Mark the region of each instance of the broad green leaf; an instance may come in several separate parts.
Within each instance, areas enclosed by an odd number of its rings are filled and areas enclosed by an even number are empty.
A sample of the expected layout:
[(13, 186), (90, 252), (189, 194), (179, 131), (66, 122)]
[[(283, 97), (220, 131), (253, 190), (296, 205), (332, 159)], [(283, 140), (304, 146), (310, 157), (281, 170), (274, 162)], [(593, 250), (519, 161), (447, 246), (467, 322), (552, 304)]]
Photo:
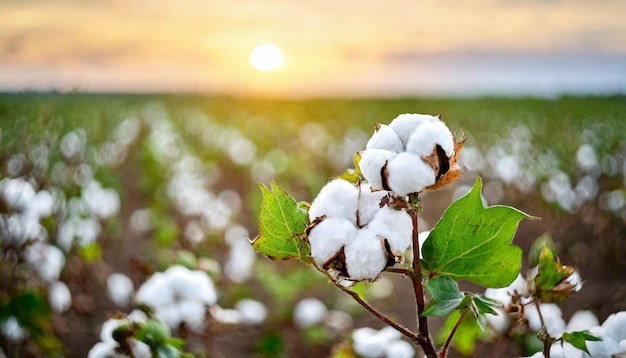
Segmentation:
[(586, 341), (601, 341), (602, 339), (593, 335), (588, 331), (584, 331), (568, 332), (563, 333), (562, 340), (563, 338), (563, 342), (567, 342), (571, 344), (578, 349), (585, 351), (588, 354), (590, 354), (586, 345)]
[(432, 296), (432, 298), (421, 315), (424, 316), (446, 316), (456, 309), (463, 301), (465, 297), (459, 290), (458, 284), (451, 278), (447, 276), (441, 276), (430, 279), (426, 285)]
[(512, 207), (502, 206), (483, 207), (481, 197), (481, 179), (477, 177), (476, 183), (469, 193), (450, 205), (437, 225), (432, 231), (425, 242), (422, 249), (426, 273), (432, 277), (439, 276), (449, 276), (456, 280), (463, 279), (492, 288), (505, 287), (515, 279), (520, 270), (522, 253), (521, 248), (510, 244), (519, 223), (522, 218), (534, 218)]
[(304, 210), (298, 208), (298, 204), (290, 195), (272, 181), (271, 186), (271, 190), (262, 184), (260, 187), (263, 193), (259, 217), (259, 236), (253, 240), (252, 244), (256, 251), (267, 256), (273, 260), (284, 260), (298, 258), (306, 262), (310, 262), (310, 249), (303, 236), (309, 223), (308, 216)]

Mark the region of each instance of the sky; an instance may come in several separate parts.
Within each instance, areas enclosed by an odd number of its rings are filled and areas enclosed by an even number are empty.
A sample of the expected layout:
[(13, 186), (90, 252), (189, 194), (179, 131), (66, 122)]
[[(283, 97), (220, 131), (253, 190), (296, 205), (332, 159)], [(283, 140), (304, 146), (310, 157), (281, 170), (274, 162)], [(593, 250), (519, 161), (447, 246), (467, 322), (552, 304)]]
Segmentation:
[[(425, 95), (537, 95), (626, 93), (626, 1), (604, 0), (588, 1), (566, 0), (448, 0), (430, 1), (408, 0), (377, 1), (369, 0), (317, 0), (313, 1), (257, 0), (214, 1), (210, 0), (106, 0), (92, 1), (32, 0), (16, 1), (0, 0), (0, 91), (46, 90), (104, 92), (201, 92), (247, 96), (306, 97), (383, 97)], [(250, 66), (249, 57), (254, 47), (263, 43), (274, 43), (284, 53), (284, 66), (272, 72), (261, 72)]]

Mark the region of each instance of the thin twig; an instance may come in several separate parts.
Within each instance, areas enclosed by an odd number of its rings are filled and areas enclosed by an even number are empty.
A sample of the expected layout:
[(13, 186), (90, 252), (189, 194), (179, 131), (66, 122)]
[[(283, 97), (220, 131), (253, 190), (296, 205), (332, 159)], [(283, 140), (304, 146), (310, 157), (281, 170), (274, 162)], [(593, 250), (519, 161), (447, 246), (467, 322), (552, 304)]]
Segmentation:
[(540, 300), (535, 300), (534, 304), (535, 304), (541, 324), (543, 332), (538, 335), (538, 339), (543, 342), (543, 353), (545, 358), (550, 358), (550, 348), (552, 344), (555, 340), (548, 332), (543, 316), (540, 309)]
[(462, 310), (459, 318), (449, 335), (439, 354), (439, 358), (443, 358), (446, 357), (448, 347), (450, 345), (454, 335), (469, 311), (469, 308), (464, 308), (466, 309)]
[(418, 208), (410, 208), (408, 211), (412, 219), (413, 231), (412, 239), (413, 243), (413, 265), (412, 263), (413, 274), (411, 278), (413, 282), (414, 291), (416, 299), (417, 311), (419, 344), (422, 348), (427, 357), (432, 358), (438, 357), (431, 341), (428, 328), (427, 317), (421, 315), (425, 307), (424, 294), (422, 282), (420, 256), (418, 218)]
[(384, 269), (385, 272), (403, 274), (401, 275), (410, 276), (412, 275), (412, 272), (409, 270), (402, 268), (397, 268), (389, 267)]

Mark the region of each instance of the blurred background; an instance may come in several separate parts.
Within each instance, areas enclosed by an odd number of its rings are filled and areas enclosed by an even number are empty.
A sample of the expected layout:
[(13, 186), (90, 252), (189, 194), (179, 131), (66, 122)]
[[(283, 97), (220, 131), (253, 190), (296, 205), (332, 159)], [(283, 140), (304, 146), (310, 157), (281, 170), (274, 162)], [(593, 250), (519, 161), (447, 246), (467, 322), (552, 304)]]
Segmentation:
[[(85, 356), (97, 343), (116, 344), (105, 339), (109, 322), (137, 311), (153, 274), (178, 266), (205, 273), (214, 284), (217, 302), (167, 318), (173, 335), (186, 339), (186, 351), (209, 357), (356, 357), (351, 332), (362, 327), (381, 329), (384, 325), (331, 285), (318, 272), (298, 262), (271, 262), (253, 251), (248, 241), (258, 234), (259, 183), (276, 182), (298, 200), (311, 202), (326, 181), (352, 167), (355, 152), (364, 148), (377, 123), (388, 123), (400, 113), (440, 113), (452, 131), (469, 137), (460, 157), (466, 170), (461, 180), (448, 188), (422, 195), (421, 231), (433, 228), (446, 207), (470, 188), (478, 174), (483, 178), (486, 202), (513, 206), (543, 220), (522, 222), (514, 240), (525, 252), (522, 273), (533, 265), (528, 253), (536, 239), (552, 241), (563, 263), (576, 266), (584, 281), (584, 288), (554, 311), (563, 328), (577, 310), (589, 310), (601, 324), (611, 313), (626, 310), (626, 93), (626, 1), (601, 1), (318, 1), (302, 3), (282, 1), (0, 1), (0, 356)], [(538, 344), (530, 326), (527, 332), (461, 333), (450, 356), (516, 356), (536, 353)], [(408, 327), (416, 325), (410, 284), (399, 275), (386, 274), (374, 284), (354, 287), (373, 305)], [(432, 318), (433, 336), (445, 321)], [(187, 302), (183, 290), (175, 295), (175, 304)], [(482, 292), (483, 288), (462, 284), (462, 289)]]
[[(158, 0), (149, 2), (102, 1), (94, 3), (55, 0), (51, 1), (0, 2), (3, 19), (0, 34), (0, 91), (41, 90), (115, 92), (204, 92), (237, 95), (263, 95), (295, 97), (322, 96), (474, 95), (478, 94), (555, 96), (563, 93), (600, 94), (623, 92), (626, 88), (626, 26), (620, 15), (626, 12), (625, 1), (514, 1), (492, 0), (407, 1), (317, 1), (298, 3), (277, 0), (257, 1), (186, 1), (179, 3)], [(250, 66), (249, 57), (256, 45), (272, 42), (283, 52), (285, 62), (277, 70), (263, 73)]]

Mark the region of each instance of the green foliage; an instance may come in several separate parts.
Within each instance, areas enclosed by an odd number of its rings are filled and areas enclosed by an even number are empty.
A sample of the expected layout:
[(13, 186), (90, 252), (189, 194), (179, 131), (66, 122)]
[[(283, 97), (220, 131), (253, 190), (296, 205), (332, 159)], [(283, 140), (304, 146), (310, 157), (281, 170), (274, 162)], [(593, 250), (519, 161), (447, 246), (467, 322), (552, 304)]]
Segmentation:
[(524, 218), (534, 218), (524, 213), (511, 207), (503, 206), (483, 207), (481, 199), (481, 181), (478, 177), (474, 186), (469, 193), (452, 204), (446, 211), (425, 242), (422, 249), (426, 273), (432, 277), (439, 276), (449, 276), (456, 280), (463, 279), (492, 288), (504, 287), (512, 282), (520, 271), (522, 253), (520, 248), (510, 244), (520, 220)]
[(539, 258), (539, 263), (538, 272), (533, 281), (534, 296), (543, 302), (550, 303), (557, 303), (562, 301), (579, 288), (574, 284), (566, 281), (571, 275), (575, 274), (575, 267), (562, 265), (551, 248), (544, 245)]
[(97, 242), (92, 242), (84, 246), (79, 246), (78, 250), (81, 258), (87, 262), (90, 263), (97, 261), (102, 256), (102, 250), (100, 246)]
[(568, 332), (563, 333), (562, 340), (571, 344), (575, 347), (586, 352), (588, 354), (590, 354), (586, 345), (586, 341), (601, 341), (602, 339), (593, 335), (588, 331), (584, 331)]
[(465, 297), (459, 290), (458, 284), (451, 278), (447, 276), (438, 276), (428, 281), (426, 285), (432, 296), (432, 298), (422, 314), (424, 316), (445, 316), (449, 314), (461, 305)]
[(285, 191), (276, 184), (272, 182), (271, 187), (271, 191), (262, 184), (260, 186), (263, 193), (259, 217), (259, 236), (251, 243), (256, 251), (267, 256), (273, 260), (284, 260), (298, 258), (305, 262), (310, 262), (310, 248), (304, 238), (305, 230), (309, 223), (308, 216), (306, 212), (299, 208), (297, 202)]
[[(451, 344), (460, 354), (467, 356), (471, 354), (474, 350), (476, 342), (480, 339), (484, 338), (486, 335), (477, 322), (475, 316), (467, 314), (458, 327), (452, 340)], [(444, 324), (437, 336), (436, 340), (438, 344), (442, 344), (446, 341), (455, 325), (461, 317), (461, 313), (457, 310), (450, 314)]]

